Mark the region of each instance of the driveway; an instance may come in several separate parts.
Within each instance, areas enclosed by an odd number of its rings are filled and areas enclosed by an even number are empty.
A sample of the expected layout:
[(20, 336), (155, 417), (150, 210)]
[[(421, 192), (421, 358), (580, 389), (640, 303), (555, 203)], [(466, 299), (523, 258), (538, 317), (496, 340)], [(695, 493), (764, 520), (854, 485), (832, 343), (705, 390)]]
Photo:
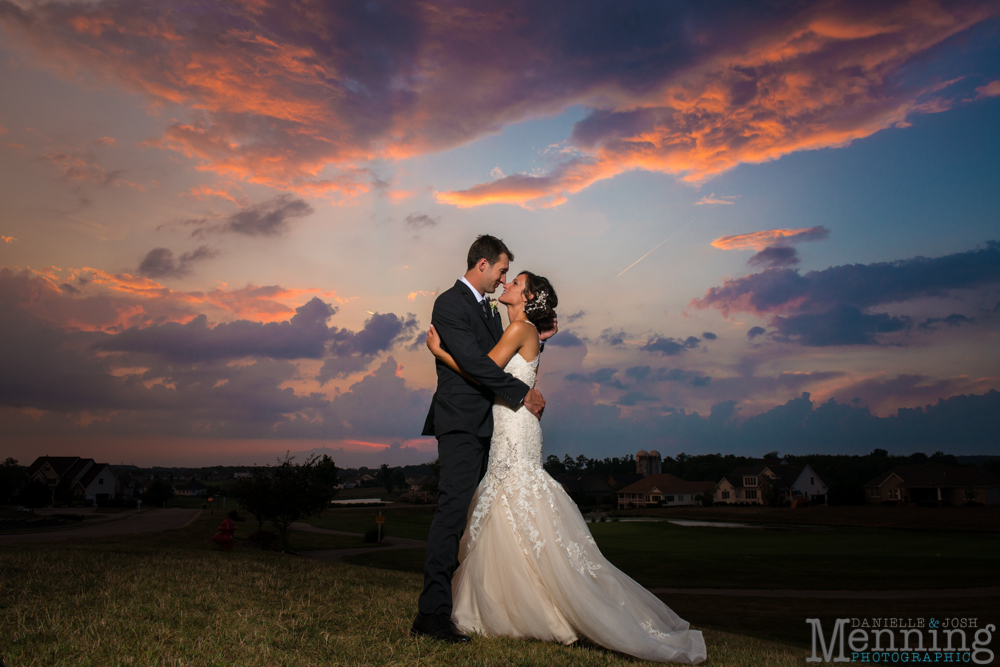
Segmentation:
[(79, 525), (15, 534), (0, 535), (0, 545), (32, 543), (69, 540), (155, 532), (182, 528), (195, 520), (202, 510), (173, 508), (146, 510), (109, 515), (90, 515)]

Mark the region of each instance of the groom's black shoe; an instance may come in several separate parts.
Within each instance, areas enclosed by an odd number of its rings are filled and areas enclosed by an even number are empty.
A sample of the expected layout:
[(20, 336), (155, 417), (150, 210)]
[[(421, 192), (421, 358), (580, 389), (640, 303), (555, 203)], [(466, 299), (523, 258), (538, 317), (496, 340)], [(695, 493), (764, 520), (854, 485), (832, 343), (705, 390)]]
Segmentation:
[(431, 615), (417, 614), (410, 631), (412, 636), (427, 636), (453, 643), (466, 643), (471, 640), (469, 636), (460, 632), (452, 621), (449, 615), (444, 613)]

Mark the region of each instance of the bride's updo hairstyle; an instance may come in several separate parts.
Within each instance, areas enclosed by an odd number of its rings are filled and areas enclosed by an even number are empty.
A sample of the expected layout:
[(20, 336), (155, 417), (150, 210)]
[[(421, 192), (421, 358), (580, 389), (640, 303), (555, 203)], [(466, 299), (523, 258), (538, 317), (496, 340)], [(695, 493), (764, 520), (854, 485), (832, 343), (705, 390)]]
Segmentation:
[(555, 308), (558, 304), (558, 298), (550, 282), (545, 277), (539, 276), (528, 271), (523, 271), (518, 275), (522, 275), (526, 278), (524, 290), (525, 296), (534, 295), (524, 304), (524, 312), (530, 322), (534, 324), (539, 331), (544, 331), (553, 329), (556, 316)]

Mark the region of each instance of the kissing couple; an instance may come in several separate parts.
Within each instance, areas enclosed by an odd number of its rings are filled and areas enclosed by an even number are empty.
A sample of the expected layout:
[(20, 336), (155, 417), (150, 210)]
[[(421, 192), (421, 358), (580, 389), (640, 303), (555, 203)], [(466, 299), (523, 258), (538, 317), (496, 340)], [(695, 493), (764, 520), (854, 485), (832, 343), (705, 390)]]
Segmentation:
[[(440, 468), (439, 503), (429, 531), (424, 583), (411, 633), (461, 644), (470, 641), (469, 634), (499, 635), (570, 644), (584, 637), (606, 648), (649, 660), (696, 664), (707, 659), (703, 637), (660, 600), (612, 565), (599, 551), (576, 504), (542, 466), (540, 420), (546, 400), (534, 387), (543, 340), (557, 332), (557, 296), (549, 280), (525, 270), (506, 283), (513, 254), (500, 239), (482, 234), (469, 249), (466, 274), (436, 298), (426, 343), (436, 358), (437, 386), (422, 434), (437, 437)], [(499, 304), (506, 306), (509, 325), (504, 331), (497, 307), (486, 298), (503, 283)]]

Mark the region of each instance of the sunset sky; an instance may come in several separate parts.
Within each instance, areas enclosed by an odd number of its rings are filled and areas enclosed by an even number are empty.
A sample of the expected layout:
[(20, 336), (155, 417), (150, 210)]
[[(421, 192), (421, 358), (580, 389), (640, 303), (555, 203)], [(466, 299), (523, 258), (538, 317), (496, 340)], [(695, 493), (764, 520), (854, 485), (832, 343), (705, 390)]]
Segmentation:
[(478, 233), (500, 236), (516, 255), (511, 267), (548, 276), (558, 291), (560, 331), (542, 354), (538, 387), (546, 397), (545, 453), (619, 457), (642, 448), (677, 453), (864, 453), (881, 446), (893, 453), (1000, 454), (1000, 4), (987, 1), (476, 3), (89, 0), (52, 3), (0, 1), (0, 456), (76, 455), (145, 466), (267, 463), (285, 452), (329, 452), (340, 466), (419, 463), (435, 458), (436, 441), (418, 436), (435, 385), (433, 363), (422, 342), (435, 296), (463, 274), (466, 250)]

